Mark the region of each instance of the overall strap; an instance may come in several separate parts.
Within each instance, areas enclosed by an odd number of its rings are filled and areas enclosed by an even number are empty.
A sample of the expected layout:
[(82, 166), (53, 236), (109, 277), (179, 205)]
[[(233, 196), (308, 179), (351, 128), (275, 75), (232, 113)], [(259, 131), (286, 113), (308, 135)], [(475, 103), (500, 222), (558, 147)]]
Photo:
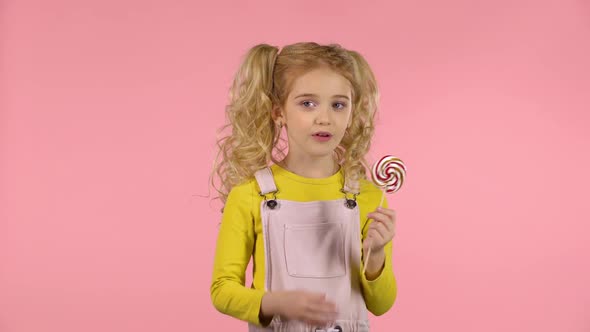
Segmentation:
[(274, 180), (272, 172), (269, 166), (265, 168), (258, 171), (254, 174), (259, 186), (261, 190), (259, 195), (265, 195), (273, 192), (277, 192), (277, 189)]

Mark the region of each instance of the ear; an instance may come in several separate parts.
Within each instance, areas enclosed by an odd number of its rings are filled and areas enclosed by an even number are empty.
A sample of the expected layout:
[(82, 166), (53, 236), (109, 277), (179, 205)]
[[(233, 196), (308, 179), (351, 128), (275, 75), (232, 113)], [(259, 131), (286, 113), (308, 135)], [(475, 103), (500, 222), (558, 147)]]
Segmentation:
[(276, 121), (282, 120), (284, 123), (284, 119), (282, 110), (280, 106), (274, 106), (271, 112), (271, 116), (273, 120), (273, 121), (278, 122)]

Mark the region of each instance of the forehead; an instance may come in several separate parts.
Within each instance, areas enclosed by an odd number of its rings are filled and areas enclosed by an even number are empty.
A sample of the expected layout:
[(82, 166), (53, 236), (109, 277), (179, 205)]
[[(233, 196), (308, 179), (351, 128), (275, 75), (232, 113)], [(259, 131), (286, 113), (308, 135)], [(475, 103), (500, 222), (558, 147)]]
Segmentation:
[(294, 97), (303, 94), (314, 94), (328, 98), (334, 95), (343, 95), (351, 97), (351, 86), (348, 80), (337, 72), (327, 68), (318, 68), (307, 72), (301, 75), (294, 80), (290, 94), (290, 97)]

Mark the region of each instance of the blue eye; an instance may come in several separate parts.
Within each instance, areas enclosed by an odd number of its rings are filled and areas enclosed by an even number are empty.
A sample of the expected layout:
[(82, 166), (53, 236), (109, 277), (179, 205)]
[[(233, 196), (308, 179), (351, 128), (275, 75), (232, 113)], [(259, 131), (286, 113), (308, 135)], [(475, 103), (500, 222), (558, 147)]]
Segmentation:
[(334, 105), (339, 104), (343, 106), (337, 109), (342, 109), (346, 108), (347, 104), (346, 103), (342, 103), (338, 102), (339, 103), (334, 103), (336, 104)]
[[(346, 103), (338, 102), (336, 103), (334, 103), (333, 106), (337, 105), (341, 105), (341, 107), (334, 107), (338, 110), (346, 109), (347, 105)], [(307, 108), (308, 108), (307, 103), (314, 103), (311, 101), (304, 101), (299, 104), (302, 105)]]

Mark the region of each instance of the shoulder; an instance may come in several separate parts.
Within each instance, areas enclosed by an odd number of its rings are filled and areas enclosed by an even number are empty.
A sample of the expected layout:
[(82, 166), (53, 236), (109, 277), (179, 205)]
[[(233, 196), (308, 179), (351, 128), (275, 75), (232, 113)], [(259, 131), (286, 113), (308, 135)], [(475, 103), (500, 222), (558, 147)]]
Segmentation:
[(255, 179), (252, 177), (234, 186), (230, 191), (228, 195), (228, 201), (231, 197), (232, 199), (239, 198), (249, 198), (249, 196), (257, 195), (258, 186)]
[(371, 181), (366, 179), (362, 179), (359, 181), (360, 189), (360, 193), (359, 198), (364, 197), (362, 198), (368, 202), (372, 202), (369, 204), (379, 204), (382, 198), (383, 192), (381, 188), (376, 185)]
[(225, 204), (224, 210), (229, 209), (233, 209), (238, 208), (242, 209), (249, 208), (252, 204), (254, 200), (254, 196), (257, 195), (256, 188), (257, 186), (254, 179), (248, 179), (238, 184), (233, 187), (228, 194)]
[(223, 208), (222, 209), (224, 215), (245, 214), (250, 214), (253, 207), (254, 201), (258, 195), (255, 189), (256, 185), (254, 180), (249, 179), (238, 184), (233, 187), (228, 194)]
[(361, 193), (365, 193), (370, 196), (377, 195), (378, 197), (381, 193), (381, 189), (377, 186), (371, 181), (367, 179), (361, 179), (360, 181), (359, 179), (360, 191)]

